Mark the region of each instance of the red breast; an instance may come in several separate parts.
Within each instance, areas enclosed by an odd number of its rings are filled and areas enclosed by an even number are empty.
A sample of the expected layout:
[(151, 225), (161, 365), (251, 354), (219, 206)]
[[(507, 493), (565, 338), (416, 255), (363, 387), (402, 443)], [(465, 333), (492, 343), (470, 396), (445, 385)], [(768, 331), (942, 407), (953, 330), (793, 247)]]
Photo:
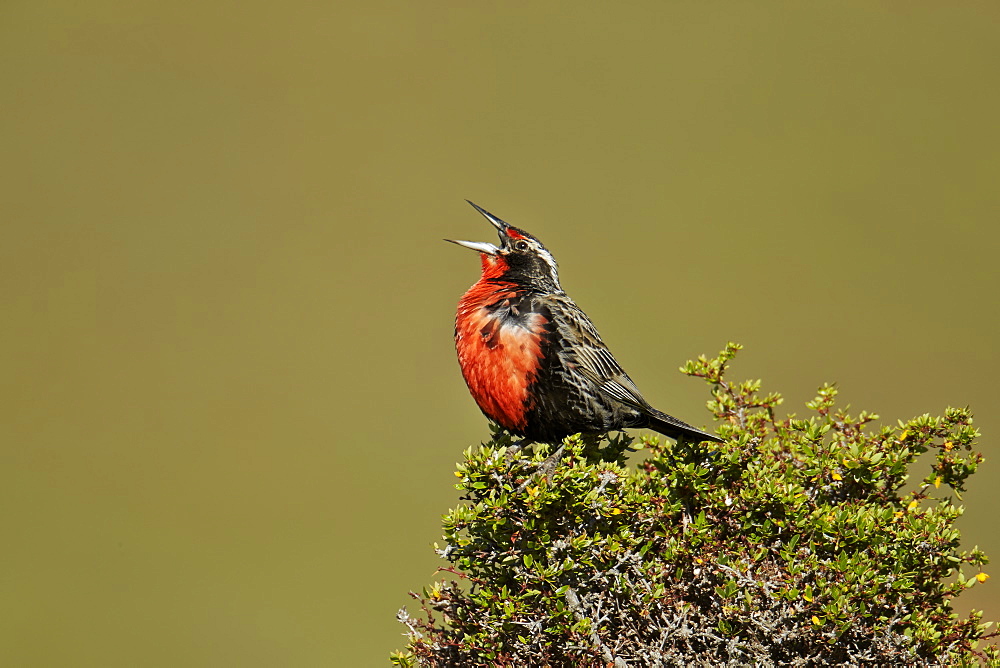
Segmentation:
[(483, 277), (465, 293), (459, 302), (455, 330), (456, 347), (462, 372), (472, 395), (483, 412), (494, 421), (511, 431), (520, 432), (526, 427), (526, 413), (531, 407), (530, 387), (537, 375), (542, 355), (541, 336), (547, 319), (536, 313), (525, 319), (509, 317), (511, 304), (518, 301), (520, 289), (516, 284), (501, 280), (507, 266), (502, 257), (482, 253)]

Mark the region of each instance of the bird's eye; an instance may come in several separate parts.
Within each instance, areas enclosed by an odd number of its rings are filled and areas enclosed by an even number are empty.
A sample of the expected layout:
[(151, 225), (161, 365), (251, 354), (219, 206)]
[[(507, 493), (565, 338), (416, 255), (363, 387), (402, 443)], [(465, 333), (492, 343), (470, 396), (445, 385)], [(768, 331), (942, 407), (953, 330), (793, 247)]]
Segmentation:
[(528, 243), (524, 241), (518, 241), (514, 246), (516, 250), (521, 251), (528, 251), (529, 247)]

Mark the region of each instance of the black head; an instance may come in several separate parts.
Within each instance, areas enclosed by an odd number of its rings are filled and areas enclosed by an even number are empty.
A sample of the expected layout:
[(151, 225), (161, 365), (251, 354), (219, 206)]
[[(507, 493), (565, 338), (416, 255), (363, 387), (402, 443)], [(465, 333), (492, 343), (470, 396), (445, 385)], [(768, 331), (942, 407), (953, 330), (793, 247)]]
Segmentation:
[[(497, 228), (500, 240), (499, 247), (490, 243), (455, 240), (446, 240), (476, 251), (493, 260), (490, 264), (491, 272), (514, 282), (529, 284), (546, 291), (561, 292), (557, 266), (554, 258), (538, 239), (529, 233), (509, 224), (469, 201), (469, 203)], [(489, 268), (484, 260), (484, 274)]]

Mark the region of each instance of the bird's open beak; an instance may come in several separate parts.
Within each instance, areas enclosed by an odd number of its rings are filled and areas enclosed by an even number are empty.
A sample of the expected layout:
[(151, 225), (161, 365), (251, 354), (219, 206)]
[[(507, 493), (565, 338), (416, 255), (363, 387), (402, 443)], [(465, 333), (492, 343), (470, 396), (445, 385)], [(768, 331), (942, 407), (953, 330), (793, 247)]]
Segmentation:
[(510, 226), (509, 224), (490, 213), (469, 200), (465, 200), (471, 205), (502, 233)]
[(446, 241), (483, 253), (490, 255), (495, 255), (500, 249), (496, 246), (487, 242), (474, 242), (470, 241), (445, 239)]
[[(500, 249), (493, 244), (485, 242), (476, 242), (446, 239), (448, 241), (473, 250), (490, 255), (494, 255), (498, 253)], [(504, 232), (510, 226), (505, 222), (467, 199), (466, 201), (478, 211), (492, 224), (496, 227), (503, 238)]]

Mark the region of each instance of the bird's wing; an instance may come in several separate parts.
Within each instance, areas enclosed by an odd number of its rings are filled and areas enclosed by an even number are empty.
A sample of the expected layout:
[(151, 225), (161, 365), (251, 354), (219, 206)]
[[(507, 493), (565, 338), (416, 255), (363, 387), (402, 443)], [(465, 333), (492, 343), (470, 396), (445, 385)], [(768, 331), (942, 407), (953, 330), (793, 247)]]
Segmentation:
[(645, 412), (651, 408), (648, 402), (644, 399), (636, 386), (605, 346), (592, 322), (581, 312), (577, 310), (578, 316), (569, 325), (570, 330), (564, 333), (566, 340), (573, 343), (562, 350), (567, 362), (574, 367), (600, 391), (615, 400)]
[(649, 408), (649, 404), (642, 396), (634, 383), (621, 368), (611, 354), (605, 349), (582, 348), (576, 356), (579, 371), (603, 393), (618, 401), (644, 411)]

